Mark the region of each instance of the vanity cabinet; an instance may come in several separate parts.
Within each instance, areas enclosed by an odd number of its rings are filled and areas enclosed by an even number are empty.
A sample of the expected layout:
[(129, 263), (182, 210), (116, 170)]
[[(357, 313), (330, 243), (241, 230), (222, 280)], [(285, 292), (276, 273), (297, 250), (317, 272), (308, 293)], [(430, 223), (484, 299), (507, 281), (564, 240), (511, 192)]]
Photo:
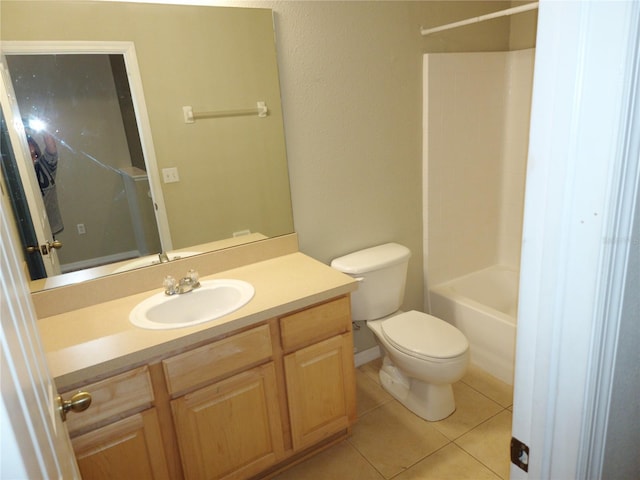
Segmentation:
[(81, 387), (93, 395), (92, 405), (85, 413), (69, 415), (69, 428), (81, 473), (85, 479), (112, 479), (125, 478), (148, 479), (246, 479), (272, 475), (321, 448), (345, 438), (356, 418), (355, 387), (350, 305), (349, 297), (345, 295), (221, 335), (211, 340), (154, 358), (149, 364)]
[(349, 428), (355, 420), (356, 414), (353, 345), (351, 334), (351, 323), (350, 304), (347, 296), (285, 316), (280, 319), (282, 343), (285, 354), (284, 361), (292, 439), (294, 450), (301, 450), (318, 443), (336, 433)]
[[(169, 478), (156, 410), (152, 405), (154, 400), (153, 391), (147, 367), (142, 367), (81, 387), (92, 395), (92, 402), (89, 410), (79, 414), (68, 414), (68, 428), (80, 471), (84, 480), (99, 479), (130, 478), (164, 480)], [(72, 391), (62, 397), (70, 396), (76, 391)]]

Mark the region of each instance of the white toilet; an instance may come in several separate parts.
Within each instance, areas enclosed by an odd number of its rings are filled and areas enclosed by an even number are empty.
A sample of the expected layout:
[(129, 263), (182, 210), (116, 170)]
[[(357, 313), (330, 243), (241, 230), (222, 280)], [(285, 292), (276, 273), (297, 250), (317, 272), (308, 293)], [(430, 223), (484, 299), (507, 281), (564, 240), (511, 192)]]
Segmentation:
[(368, 326), (374, 333), (384, 353), (383, 365), (379, 373), (381, 383), (386, 390), (415, 414), (429, 421), (437, 421), (445, 418), (455, 411), (455, 402), (451, 385), (465, 374), (469, 361), (469, 343), (461, 331), (445, 321), (418, 311), (400, 312), (399, 308), (403, 300), (410, 249), (395, 243), (389, 243), (355, 252), (335, 259), (331, 262), (332, 267), (359, 280), (359, 287), (352, 295), (352, 315), (354, 321), (366, 320)]

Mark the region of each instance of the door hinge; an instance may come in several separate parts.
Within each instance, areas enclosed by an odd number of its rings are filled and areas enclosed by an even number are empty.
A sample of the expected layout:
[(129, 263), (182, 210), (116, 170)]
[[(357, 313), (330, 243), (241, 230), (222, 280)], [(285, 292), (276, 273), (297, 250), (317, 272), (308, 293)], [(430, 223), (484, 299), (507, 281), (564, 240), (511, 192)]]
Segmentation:
[(529, 447), (525, 444), (514, 437), (512, 437), (511, 440), (510, 450), (511, 462), (526, 472), (528, 472), (529, 456)]

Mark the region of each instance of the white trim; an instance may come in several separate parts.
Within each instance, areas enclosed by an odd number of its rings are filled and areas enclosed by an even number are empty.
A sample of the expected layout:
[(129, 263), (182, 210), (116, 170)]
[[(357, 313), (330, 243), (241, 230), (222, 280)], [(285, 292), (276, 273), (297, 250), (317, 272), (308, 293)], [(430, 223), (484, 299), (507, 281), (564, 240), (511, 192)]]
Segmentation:
[(356, 368), (369, 362), (376, 359), (381, 357), (381, 352), (379, 346), (376, 346), (356, 353), (354, 359), (355, 366)]
[(2, 53), (6, 55), (17, 54), (30, 55), (54, 53), (67, 54), (121, 54), (124, 58), (135, 113), (139, 131), (141, 144), (147, 169), (157, 225), (163, 251), (173, 250), (167, 214), (161, 185), (161, 181), (143, 89), (134, 43), (126, 41), (2, 41)]
[(98, 41), (94, 42), (80, 41), (12, 41), (2, 41), (2, 53), (6, 55), (29, 55), (52, 54), (124, 54), (133, 46), (133, 42), (121, 41), (114, 41), (106, 42)]

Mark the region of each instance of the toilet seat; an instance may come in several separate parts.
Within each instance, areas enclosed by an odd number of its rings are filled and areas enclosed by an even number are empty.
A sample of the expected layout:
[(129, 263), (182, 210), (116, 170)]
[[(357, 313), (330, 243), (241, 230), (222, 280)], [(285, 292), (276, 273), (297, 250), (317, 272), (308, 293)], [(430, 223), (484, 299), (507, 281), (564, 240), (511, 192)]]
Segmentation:
[(384, 320), (381, 324), (382, 333), (389, 343), (399, 350), (408, 355), (426, 360), (443, 360), (457, 357), (463, 354), (469, 348), (469, 344), (465, 336), (454, 326), (436, 317), (417, 311), (409, 311)]

